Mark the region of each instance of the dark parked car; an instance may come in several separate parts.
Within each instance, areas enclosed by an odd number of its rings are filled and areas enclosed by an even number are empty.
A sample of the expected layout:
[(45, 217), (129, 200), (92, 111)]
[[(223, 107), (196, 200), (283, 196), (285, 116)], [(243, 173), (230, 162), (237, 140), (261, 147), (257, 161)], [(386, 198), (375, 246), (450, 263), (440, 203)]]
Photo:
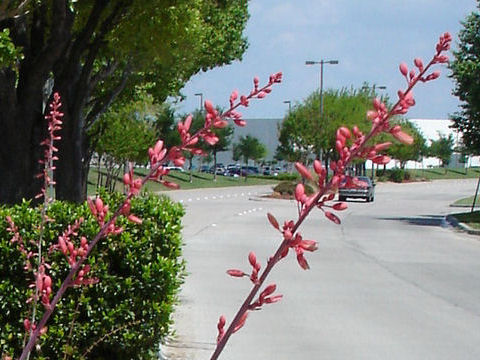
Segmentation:
[(366, 202), (370, 202), (374, 201), (375, 185), (369, 177), (363, 176), (348, 178), (340, 184), (339, 189), (339, 200), (342, 201), (346, 200), (348, 198), (365, 198)]

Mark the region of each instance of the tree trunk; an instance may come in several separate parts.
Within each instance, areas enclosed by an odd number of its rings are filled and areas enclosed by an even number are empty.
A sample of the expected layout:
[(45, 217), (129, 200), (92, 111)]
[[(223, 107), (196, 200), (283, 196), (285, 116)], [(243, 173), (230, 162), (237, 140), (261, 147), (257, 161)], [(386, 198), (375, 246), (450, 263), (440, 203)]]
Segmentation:
[(213, 180), (214, 182), (217, 181), (217, 175), (216, 171), (217, 163), (217, 157), (215, 146), (214, 147), (213, 152), (214, 168), (214, 175)]
[(65, 105), (64, 114), (63, 127), (61, 133), (62, 138), (59, 145), (59, 157), (55, 174), (56, 182), (56, 197), (60, 200), (66, 200), (78, 203), (83, 202), (86, 198), (85, 188), (86, 186), (86, 168), (83, 160), (87, 157), (84, 152), (86, 137), (84, 133), (82, 124), (79, 119), (79, 115), (68, 111), (68, 104), (67, 100), (61, 100), (64, 107)]

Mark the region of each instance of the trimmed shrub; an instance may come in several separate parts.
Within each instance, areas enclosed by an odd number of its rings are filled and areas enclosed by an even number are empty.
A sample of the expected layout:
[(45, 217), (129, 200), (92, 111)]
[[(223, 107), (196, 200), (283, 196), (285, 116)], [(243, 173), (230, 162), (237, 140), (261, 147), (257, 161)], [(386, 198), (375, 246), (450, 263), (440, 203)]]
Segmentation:
[[(293, 196), (295, 193), (295, 188), (297, 184), (297, 183), (289, 181), (283, 181), (273, 188), (274, 192), (278, 193), (282, 195), (288, 195)], [(314, 191), (313, 187), (308, 184), (304, 184), (305, 189), (305, 193), (306, 195), (310, 195), (314, 193)]]
[[(168, 198), (149, 195), (132, 199), (132, 212), (144, 220), (141, 225), (130, 223), (122, 216), (116, 223), (124, 228), (124, 233), (101, 240), (87, 261), (92, 266), (91, 275), (100, 279), (99, 284), (70, 288), (59, 304), (48, 324), (48, 333), (39, 340), (40, 349), (35, 355), (35, 359), (63, 359), (65, 353), (69, 359), (156, 359), (161, 340), (169, 333), (172, 312), (185, 271), (184, 263), (181, 259), (181, 219), (185, 209)], [(10, 242), (12, 236), (7, 230), (6, 216), (11, 215), (25, 242), (38, 239), (39, 226), (41, 217), (39, 208), (31, 208), (27, 201), (19, 205), (0, 208), (0, 329), (0, 353), (19, 356), (25, 334), (23, 320), (30, 316), (32, 306), (25, 303), (32, 292), (28, 287), (33, 281), (33, 274), (24, 270), (25, 258), (18, 249), (18, 245)], [(82, 216), (85, 220), (79, 229), (78, 240), (82, 235), (91, 240), (100, 229), (85, 203), (80, 206), (58, 201), (49, 206), (48, 216), (55, 221), (46, 225), (44, 254), (52, 244), (56, 244), (58, 235)], [(70, 269), (61, 251), (53, 251), (48, 257), (52, 268), (48, 272), (53, 281), (53, 295)], [(119, 194), (102, 194), (102, 198), (113, 210), (121, 203), (123, 196)], [(40, 317), (44, 306), (39, 305)]]
[(400, 183), (406, 180), (410, 180), (411, 176), (409, 172), (405, 170), (398, 168), (392, 168), (394, 169), (382, 170), (378, 170), (376, 174), (378, 178), (378, 181), (390, 181), (398, 183)]

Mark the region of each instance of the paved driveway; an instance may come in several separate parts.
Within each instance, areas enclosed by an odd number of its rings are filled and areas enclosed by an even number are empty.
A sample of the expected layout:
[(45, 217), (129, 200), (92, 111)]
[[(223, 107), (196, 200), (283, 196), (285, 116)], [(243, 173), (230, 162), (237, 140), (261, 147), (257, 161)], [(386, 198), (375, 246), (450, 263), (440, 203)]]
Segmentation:
[[(266, 306), (260, 311), (251, 313), (244, 328), (232, 337), (220, 359), (343, 359), (480, 359), (480, 238), (455, 231), (445, 223), (444, 216), (455, 210), (448, 205), (458, 198), (471, 195), (475, 189), (475, 180), (404, 184), (378, 184), (375, 202), (349, 201), (349, 209), (341, 214), (342, 224), (338, 226), (326, 220), (320, 211), (314, 213), (301, 229), (305, 237), (319, 241), (319, 251), (306, 255), (312, 270), (302, 271), (292, 255), (275, 268), (270, 279), (285, 298), (279, 303)], [(171, 359), (208, 359), (213, 351), (218, 317), (223, 314), (230, 320), (250, 287), (249, 280), (229, 278), (224, 272), (229, 268), (249, 269), (247, 257), (249, 251), (254, 250), (262, 263), (272, 254), (280, 240), (279, 234), (268, 224), (266, 213), (271, 212), (280, 220), (295, 218), (296, 208), (294, 201), (263, 199), (259, 195), (269, 191), (269, 187), (248, 187), (170, 193), (173, 198), (184, 203), (187, 208), (184, 232), (188, 276), (181, 292), (181, 301), (175, 316), (177, 334), (162, 350)]]

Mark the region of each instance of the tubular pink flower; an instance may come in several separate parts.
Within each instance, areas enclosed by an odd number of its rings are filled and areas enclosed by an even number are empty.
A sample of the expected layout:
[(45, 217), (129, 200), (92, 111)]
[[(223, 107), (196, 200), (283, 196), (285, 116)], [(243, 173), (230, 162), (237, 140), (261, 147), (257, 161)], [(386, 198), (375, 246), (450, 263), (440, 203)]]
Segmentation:
[(298, 202), (302, 202), (304, 195), (305, 197), (305, 192), (304, 185), (300, 183), (296, 185), (295, 192), (295, 198)]
[(302, 164), (296, 161), (295, 166), (296, 169), (302, 177), (309, 180), (313, 180), (313, 178), (309, 170)]
[(278, 230), (280, 230), (280, 227), (278, 222), (275, 217), (271, 213), (267, 213), (267, 216), (269, 221), (272, 226)]
[(216, 115), (216, 111), (211, 101), (207, 100), (205, 100), (204, 104), (205, 110), (209, 113), (213, 115)]
[(414, 140), (413, 137), (408, 134), (404, 132), (400, 129), (395, 127), (395, 128), (390, 131), (393, 136), (399, 141), (405, 144), (409, 145), (413, 144)]
[(338, 203), (337, 203), (333, 205), (333, 209), (338, 211), (342, 211), (348, 208), (348, 205), (344, 202), (340, 202)]
[(341, 223), (340, 219), (334, 214), (328, 211), (325, 211), (325, 216), (330, 220), (336, 224), (337, 224), (337, 225)]
[(228, 271), (227, 269), (227, 274), (233, 277), (241, 277), (248, 276), (247, 274), (240, 270), (236, 269), (229, 269)]

